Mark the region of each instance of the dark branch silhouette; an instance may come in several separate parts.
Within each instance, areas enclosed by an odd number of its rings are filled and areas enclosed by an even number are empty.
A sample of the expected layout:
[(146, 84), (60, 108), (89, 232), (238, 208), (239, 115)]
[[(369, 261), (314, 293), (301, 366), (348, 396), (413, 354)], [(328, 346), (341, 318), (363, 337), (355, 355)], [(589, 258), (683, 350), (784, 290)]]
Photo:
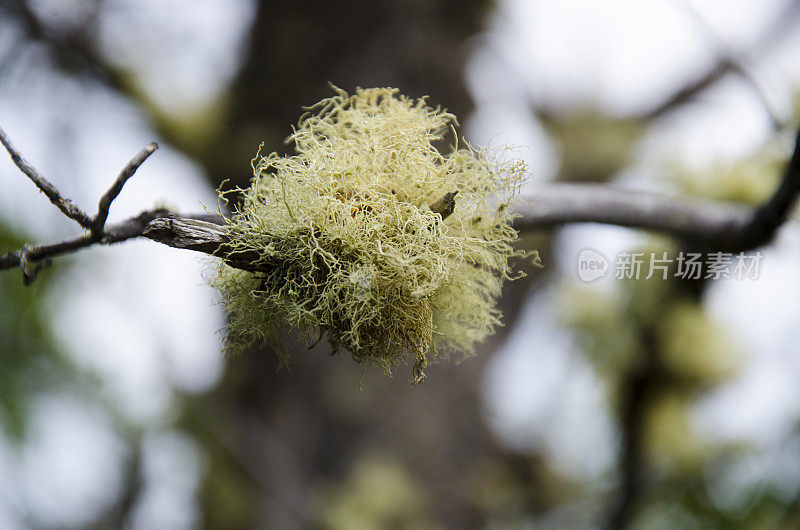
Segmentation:
[(92, 227), (92, 222), (91, 218), (69, 199), (62, 197), (60, 193), (56, 187), (23, 158), (11, 143), (5, 132), (0, 127), (0, 142), (9, 153), (14, 163), (36, 186), (41, 191), (46, 195), (51, 202), (58, 207), (61, 212), (68, 217), (76, 221), (84, 228), (88, 229)]
[(538, 185), (532, 203), (524, 207), (514, 227), (524, 231), (544, 229), (566, 224), (586, 222), (601, 223), (649, 230), (671, 236), (678, 240), (700, 247), (724, 251), (743, 251), (762, 246), (770, 242), (781, 225), (785, 222), (800, 194), (800, 131), (798, 131), (794, 151), (785, 169), (780, 185), (768, 201), (755, 209), (736, 204), (622, 189), (611, 185), (560, 183)]
[(98, 211), (92, 223), (91, 230), (93, 237), (98, 238), (102, 237), (104, 228), (109, 212), (110, 206), (122, 190), (123, 186), (127, 181), (145, 161), (158, 147), (157, 143), (151, 142), (136, 155), (122, 170), (113, 184), (101, 198), (98, 204)]

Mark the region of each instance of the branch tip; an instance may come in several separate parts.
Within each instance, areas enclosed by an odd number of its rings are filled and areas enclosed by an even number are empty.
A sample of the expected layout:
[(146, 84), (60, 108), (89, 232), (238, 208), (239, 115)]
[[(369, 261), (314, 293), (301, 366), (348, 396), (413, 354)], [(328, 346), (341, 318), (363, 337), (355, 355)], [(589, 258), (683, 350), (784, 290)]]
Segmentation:
[(76, 221), (85, 229), (91, 229), (93, 223), (92, 219), (73, 202), (69, 199), (62, 196), (59, 190), (46, 178), (28, 162), (21, 155), (14, 147), (4, 130), (0, 127), (0, 142), (9, 154), (14, 163), (58, 209), (68, 217)]
[(98, 204), (98, 211), (92, 222), (91, 229), (92, 236), (98, 240), (102, 238), (105, 224), (109, 214), (110, 206), (122, 190), (124, 185), (134, 174), (143, 163), (159, 148), (156, 142), (150, 142), (143, 148), (127, 163), (111, 186), (101, 198)]

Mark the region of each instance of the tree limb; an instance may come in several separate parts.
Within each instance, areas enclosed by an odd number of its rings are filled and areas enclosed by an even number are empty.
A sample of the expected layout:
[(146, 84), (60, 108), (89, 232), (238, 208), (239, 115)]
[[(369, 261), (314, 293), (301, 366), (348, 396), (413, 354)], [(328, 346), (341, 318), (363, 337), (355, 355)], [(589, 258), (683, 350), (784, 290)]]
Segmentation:
[[(195, 214), (181, 217), (165, 209), (156, 209), (146, 211), (123, 222), (106, 227), (102, 236), (99, 240), (90, 233), (60, 242), (29, 247), (10, 252), (0, 257), (0, 270), (23, 267), (27, 264), (49, 260), (54, 257), (74, 252), (95, 245), (109, 245), (140, 237), (146, 237), (171, 246), (213, 254), (223, 242), (224, 230), (219, 224), (223, 222), (222, 217), (214, 214)], [(176, 221), (171, 235), (146, 233), (151, 224), (164, 219)], [(218, 227), (216, 231), (208, 231), (203, 241), (196, 240), (196, 245), (189, 242), (192, 223)], [(172, 236), (176, 243), (171, 245), (167, 242)], [(26, 274), (26, 285), (36, 277), (27, 280)]]
[(778, 229), (787, 219), (795, 205), (800, 194), (800, 130), (798, 130), (793, 154), (785, 169), (781, 183), (771, 198), (754, 212), (750, 220), (739, 233), (741, 245), (747, 248), (753, 248), (766, 244), (771, 240)]
[(573, 223), (598, 223), (650, 230), (672, 236), (681, 240), (719, 243), (740, 230), (752, 214), (752, 209), (737, 205), (647, 192), (628, 190), (604, 184), (580, 183), (554, 183), (538, 185), (530, 204), (523, 207), (520, 217), (514, 223), (515, 228), (522, 231), (540, 230)]
[[(609, 224), (655, 231), (701, 247), (732, 251), (748, 250), (770, 242), (779, 228), (786, 220), (800, 193), (800, 131), (798, 131), (794, 152), (786, 167), (781, 183), (769, 201), (757, 209), (726, 203), (621, 189), (609, 185), (591, 184), (545, 184), (538, 187), (532, 203), (525, 206), (514, 226), (523, 231), (546, 229), (565, 224), (589, 222)], [(98, 244), (110, 244), (138, 237), (145, 237), (168, 246), (196, 251), (215, 256), (225, 256), (226, 262), (244, 270), (254, 270), (250, 257), (232, 255), (222, 217), (214, 214), (181, 216), (162, 209), (150, 210), (121, 223), (104, 227), (109, 207), (127, 180), (155, 149), (156, 145), (151, 143), (136, 155), (126, 166), (100, 201), (98, 213), (89, 223), (90, 233), (58, 243), (23, 248), (0, 257), (0, 270), (22, 266), (24, 283), (31, 283), (39, 270), (53, 257)], [(0, 128), (4, 147), (21, 160)], [(23, 163), (20, 168), (27, 174), (40, 175), (29, 164)], [(48, 183), (59, 204), (65, 200), (53, 185)]]
[(29, 247), (25, 250), (12, 251), (0, 257), (0, 270), (13, 268), (20, 266), (23, 256), (29, 261), (38, 261), (46, 258), (50, 258), (69, 253), (97, 244), (110, 244), (141, 236), (147, 224), (157, 216), (168, 213), (166, 210), (143, 211), (139, 216), (131, 218), (121, 223), (110, 226), (105, 231), (105, 235), (99, 240), (94, 238), (90, 233), (57, 243)]
[(105, 225), (111, 205), (121, 191), (126, 181), (135, 173), (138, 168), (158, 147), (156, 143), (151, 142), (128, 162), (112, 185), (100, 199), (97, 213), (94, 217), (90, 217), (69, 199), (63, 196), (58, 189), (22, 157), (20, 153), (13, 147), (4, 130), (0, 127), (0, 141), (10, 155), (15, 164), (66, 216), (76, 221), (91, 233), (58, 243), (31, 247), (27, 244), (20, 250), (10, 252), (0, 258), (0, 270), (19, 266), (23, 273), (23, 284), (28, 285), (34, 281), (41, 270), (50, 265), (52, 257), (77, 250), (97, 243), (108, 244), (143, 235), (145, 225), (155, 218), (169, 213), (163, 209), (144, 212), (138, 216), (106, 230)]
[(609, 185), (557, 183), (539, 185), (530, 204), (524, 207), (521, 217), (515, 223), (515, 227), (523, 231), (551, 228), (559, 225), (588, 222), (609, 224), (655, 231), (698, 246), (730, 251), (750, 250), (770, 242), (781, 225), (785, 222), (800, 194), (800, 131), (798, 131), (793, 154), (785, 169), (781, 183), (768, 202), (756, 209), (734, 204), (683, 197), (672, 197), (661, 194), (620, 189)]
[(98, 211), (92, 223), (91, 230), (93, 237), (98, 238), (102, 237), (104, 226), (108, 216), (110, 207), (112, 203), (120, 193), (124, 185), (149, 156), (157, 150), (158, 146), (155, 142), (151, 142), (131, 159), (127, 165), (122, 170), (113, 184), (101, 198), (98, 204)]
[[(792, 0), (777, 14), (767, 26), (766, 30), (751, 44), (749, 48), (735, 55), (725, 50), (712, 67), (702, 74), (692, 79), (657, 106), (639, 117), (644, 120), (651, 120), (660, 116), (689, 101), (724, 77), (727, 73), (739, 73), (755, 89), (762, 101), (774, 125), (781, 123), (773, 114), (769, 106), (764, 100), (759, 88), (754, 81), (741, 65), (737, 55), (757, 56), (766, 52), (773, 48), (795, 28), (800, 10), (800, 1)], [(711, 31), (707, 23), (695, 13), (695, 18), (705, 26), (706, 31)], [(688, 4), (690, 14), (694, 11)]]
[(219, 224), (222, 224), (222, 217), (218, 215), (218, 222), (190, 217), (183, 217), (175, 215), (170, 215), (158, 218), (150, 222), (145, 228), (142, 235), (147, 238), (174, 248), (187, 249), (213, 255), (219, 251), (228, 241), (224, 228)]
[(56, 187), (23, 158), (17, 150), (13, 147), (4, 130), (0, 127), (0, 141), (10, 155), (14, 163), (48, 198), (66, 216), (76, 221), (84, 228), (89, 229), (92, 225), (92, 219), (69, 199), (62, 196)]

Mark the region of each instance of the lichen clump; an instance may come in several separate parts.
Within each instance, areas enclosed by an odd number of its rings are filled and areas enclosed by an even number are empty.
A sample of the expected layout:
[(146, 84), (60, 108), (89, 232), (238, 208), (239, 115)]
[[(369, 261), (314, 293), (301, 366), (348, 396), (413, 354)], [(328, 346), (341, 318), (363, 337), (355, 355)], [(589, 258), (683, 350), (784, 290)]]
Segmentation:
[(243, 202), (228, 222), (230, 245), (216, 282), (230, 316), (227, 338), (228, 349), (239, 350), (258, 340), (276, 342), (278, 332), (287, 324), (301, 331), (308, 341), (325, 336), (335, 352), (345, 348), (357, 362), (378, 365), (388, 372), (400, 363), (412, 361), (414, 384), (422, 381), (428, 360), (450, 352), (468, 353), (500, 323), (495, 303), (503, 281), (512, 277), (508, 258), (525, 254), (511, 246), (516, 237), (508, 204), (527, 177), (522, 161), (499, 162), (489, 151), (464, 146), (444, 155), (434, 146), (455, 124), (455, 116), (399, 94), (396, 89), (360, 89), (352, 96), (343, 91), (312, 106), (286, 141), (295, 145), (296, 155), (280, 157), (275, 153), (254, 158), (252, 186), (242, 191)]

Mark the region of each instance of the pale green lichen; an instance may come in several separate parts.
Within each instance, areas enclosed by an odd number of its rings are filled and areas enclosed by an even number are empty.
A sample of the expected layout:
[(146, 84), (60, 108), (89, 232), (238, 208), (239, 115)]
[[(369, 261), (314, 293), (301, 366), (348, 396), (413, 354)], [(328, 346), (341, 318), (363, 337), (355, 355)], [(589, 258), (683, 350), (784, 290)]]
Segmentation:
[[(522, 161), (499, 162), (491, 153), (466, 146), (443, 155), (434, 145), (451, 129), (456, 117), (420, 101), (401, 96), (396, 89), (360, 89), (352, 96), (342, 91), (312, 107), (287, 140), (296, 146), (295, 156), (257, 156), (253, 162), (254, 176), (251, 186), (243, 192), (243, 203), (228, 221), (231, 244), (230, 263), (246, 257), (248, 272), (222, 263), (216, 282), (230, 316), (227, 338), (229, 350), (238, 351), (258, 340), (276, 343), (278, 333), (286, 324), (300, 330), (308, 340), (324, 334), (335, 352), (346, 348), (357, 362), (380, 365), (386, 371), (412, 358), (415, 384), (424, 378), (423, 370), (431, 358), (450, 352), (468, 353), (500, 323), (495, 302), (504, 280), (512, 277), (508, 259), (525, 254), (511, 246), (517, 235), (510, 223), (513, 215), (507, 206), (527, 177)], [(445, 218), (429, 207), (449, 192), (457, 192), (455, 210)]]

